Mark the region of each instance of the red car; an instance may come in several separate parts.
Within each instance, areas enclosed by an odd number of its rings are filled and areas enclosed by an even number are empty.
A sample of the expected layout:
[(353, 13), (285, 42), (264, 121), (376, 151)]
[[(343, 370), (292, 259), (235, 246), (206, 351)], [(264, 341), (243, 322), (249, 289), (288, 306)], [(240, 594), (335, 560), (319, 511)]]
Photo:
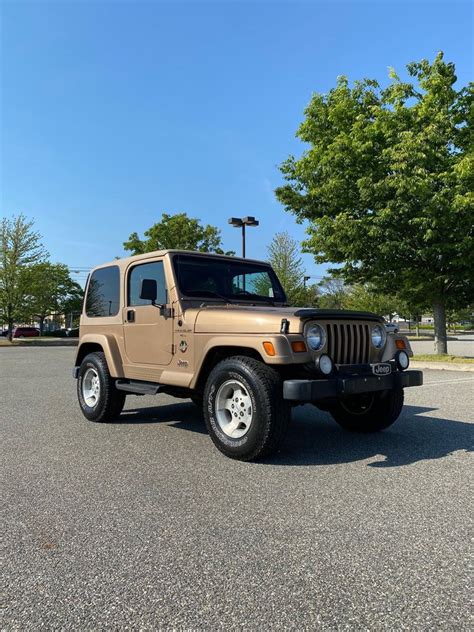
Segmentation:
[(14, 328), (12, 338), (32, 337), (37, 337), (41, 334), (38, 329), (34, 327), (19, 326)]

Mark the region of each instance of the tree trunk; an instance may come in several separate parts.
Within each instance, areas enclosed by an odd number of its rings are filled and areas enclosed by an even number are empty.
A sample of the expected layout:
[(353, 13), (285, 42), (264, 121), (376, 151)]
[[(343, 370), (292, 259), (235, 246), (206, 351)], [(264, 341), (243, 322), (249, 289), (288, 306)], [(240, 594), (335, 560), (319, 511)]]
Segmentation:
[(420, 323), (418, 319), (416, 321), (416, 336), (419, 337), (420, 335)]
[(13, 314), (13, 309), (11, 304), (7, 304), (7, 308), (6, 312), (8, 327), (8, 339), (11, 343), (12, 342), (13, 330), (14, 323)]
[(12, 318), (8, 318), (8, 339), (11, 343), (12, 341), (14, 322)]
[(43, 336), (44, 324), (45, 317), (41, 317), (40, 315), (39, 319), (39, 323), (40, 327), (39, 326), (40, 332), (40, 336)]
[(446, 313), (444, 299), (441, 298), (436, 300), (433, 304), (434, 328), (434, 345), (435, 353), (440, 354), (447, 354), (447, 342), (446, 319)]

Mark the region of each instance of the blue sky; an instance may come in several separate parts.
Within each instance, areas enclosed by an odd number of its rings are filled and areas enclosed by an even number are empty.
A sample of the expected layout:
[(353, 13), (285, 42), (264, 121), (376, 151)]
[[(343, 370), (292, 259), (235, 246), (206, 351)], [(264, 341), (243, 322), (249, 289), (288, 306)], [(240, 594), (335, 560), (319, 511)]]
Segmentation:
[[(273, 191), (281, 181), (278, 166), (290, 153), (299, 154), (303, 148), (294, 136), (312, 92), (327, 92), (341, 73), (353, 80), (367, 75), (385, 82), (389, 65), (401, 71), (406, 63), (444, 50), (446, 58), (456, 64), (460, 85), (473, 78), (472, 3), (459, 1), (301, 2), (91, 2), (73, 1), (29, 3), (18, 1), (1, 3), (2, 53), (0, 213), (5, 216), (22, 212), (34, 219), (53, 260), (85, 268), (124, 254), (121, 243), (134, 231), (141, 233), (165, 212), (182, 212), (221, 227), (225, 248), (240, 251), (240, 232), (226, 225), (228, 217), (250, 214), (260, 218), (260, 228), (248, 230), (248, 256), (263, 258), (274, 231), (286, 230), (300, 241), (305, 231), (276, 201)], [(304, 257), (308, 273), (319, 277), (324, 270), (308, 255)]]

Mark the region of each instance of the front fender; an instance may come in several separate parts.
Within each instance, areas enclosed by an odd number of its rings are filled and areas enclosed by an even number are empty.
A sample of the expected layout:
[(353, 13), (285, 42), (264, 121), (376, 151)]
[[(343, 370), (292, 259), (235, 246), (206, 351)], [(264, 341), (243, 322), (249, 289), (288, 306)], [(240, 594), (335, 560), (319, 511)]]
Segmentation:
[(405, 345), (405, 350), (410, 358), (413, 354), (410, 343), (405, 335), (397, 334), (387, 334), (387, 340), (381, 362), (385, 362), (394, 358), (395, 354), (399, 349), (396, 345), (396, 340), (402, 340)]

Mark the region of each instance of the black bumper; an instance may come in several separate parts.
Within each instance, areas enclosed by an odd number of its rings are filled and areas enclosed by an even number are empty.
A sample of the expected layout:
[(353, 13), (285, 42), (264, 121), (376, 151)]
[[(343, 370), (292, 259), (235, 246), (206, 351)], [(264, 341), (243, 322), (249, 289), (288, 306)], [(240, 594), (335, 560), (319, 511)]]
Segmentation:
[(283, 398), (287, 400), (309, 402), (329, 398), (337, 398), (343, 396), (386, 390), (403, 387), (419, 386), (423, 384), (423, 375), (421, 371), (411, 370), (402, 372), (397, 371), (385, 376), (367, 375), (346, 376), (338, 375), (327, 378), (314, 380), (308, 379), (287, 380), (283, 382)]

